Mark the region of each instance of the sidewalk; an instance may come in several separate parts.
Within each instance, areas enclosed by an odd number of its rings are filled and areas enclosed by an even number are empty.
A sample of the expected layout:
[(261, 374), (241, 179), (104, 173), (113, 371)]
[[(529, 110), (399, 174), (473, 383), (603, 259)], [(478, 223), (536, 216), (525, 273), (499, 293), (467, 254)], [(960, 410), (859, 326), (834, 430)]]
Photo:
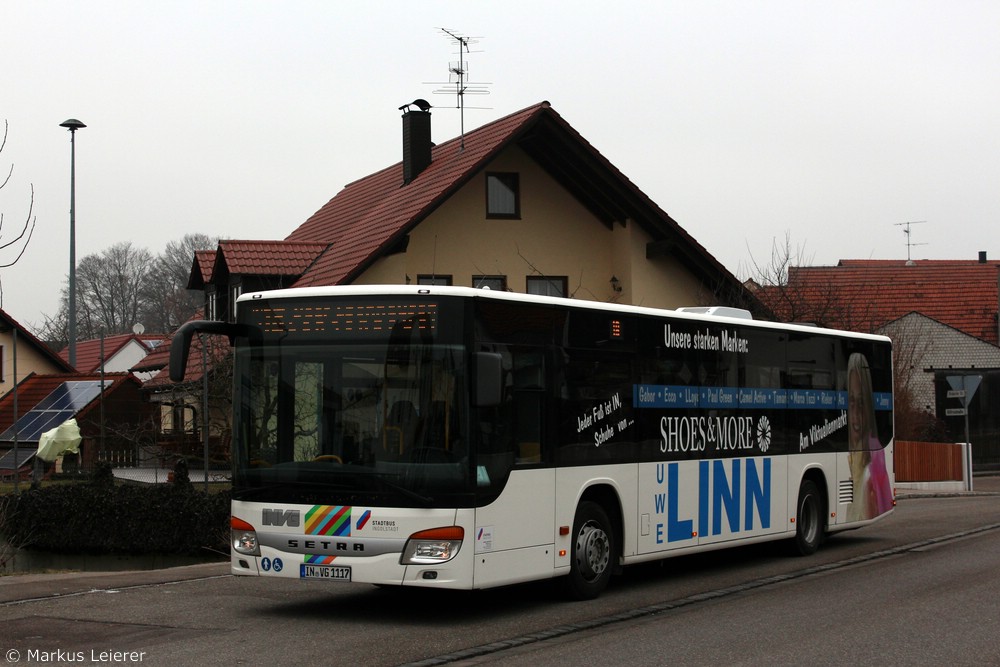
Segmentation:
[(895, 490), (897, 499), (942, 496), (953, 496), (973, 494), (1000, 494), (1000, 474), (973, 475), (972, 491), (958, 490), (954, 488), (954, 483), (942, 483), (939, 488), (935, 488), (935, 483), (927, 483), (924, 488), (907, 488), (898, 482)]
[(81, 594), (96, 591), (104, 591), (127, 588), (158, 585), (176, 582), (217, 577), (230, 576), (230, 563), (225, 561), (154, 570), (138, 570), (114, 572), (75, 572), (48, 574), (16, 574), (0, 577), (0, 605), (21, 601)]

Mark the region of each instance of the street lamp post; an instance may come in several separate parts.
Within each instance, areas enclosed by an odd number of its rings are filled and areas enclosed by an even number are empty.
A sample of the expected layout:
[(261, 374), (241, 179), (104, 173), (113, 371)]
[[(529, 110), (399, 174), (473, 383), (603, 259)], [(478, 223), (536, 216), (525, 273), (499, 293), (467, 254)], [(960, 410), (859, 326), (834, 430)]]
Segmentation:
[(71, 134), (71, 179), (70, 202), (70, 242), (69, 261), (70, 267), (69, 278), (68, 313), (69, 365), (75, 368), (76, 362), (76, 295), (75, 272), (75, 134), (76, 130), (86, 127), (80, 120), (70, 118), (59, 125), (68, 129)]

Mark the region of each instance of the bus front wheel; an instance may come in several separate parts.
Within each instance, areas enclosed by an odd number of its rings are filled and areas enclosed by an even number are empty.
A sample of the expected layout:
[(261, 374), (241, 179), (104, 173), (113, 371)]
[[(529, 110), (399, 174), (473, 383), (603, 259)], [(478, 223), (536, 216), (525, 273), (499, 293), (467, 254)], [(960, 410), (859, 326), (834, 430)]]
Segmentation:
[(806, 556), (815, 553), (821, 544), (824, 533), (825, 503), (817, 485), (812, 480), (806, 479), (801, 484), (797, 501), (796, 522), (795, 550), (799, 555)]
[(571, 551), (571, 565), (570, 572), (563, 580), (565, 591), (572, 599), (583, 600), (594, 599), (607, 587), (612, 572), (615, 549), (615, 541), (612, 525), (603, 507), (595, 502), (585, 501), (578, 506), (573, 527)]

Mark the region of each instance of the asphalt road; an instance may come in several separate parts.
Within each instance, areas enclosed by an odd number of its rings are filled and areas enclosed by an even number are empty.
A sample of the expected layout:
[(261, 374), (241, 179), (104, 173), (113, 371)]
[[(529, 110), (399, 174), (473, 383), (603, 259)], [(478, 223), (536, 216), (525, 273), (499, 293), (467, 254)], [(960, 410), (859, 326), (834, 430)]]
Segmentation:
[(139, 573), (24, 575), (0, 578), (0, 663), (198, 665), (211, 661), (240, 665), (560, 664), (817, 665), (929, 665), (1000, 664), (997, 572), (1000, 566), (1000, 478), (977, 484), (975, 495), (902, 498), (893, 516), (873, 526), (833, 537), (813, 558), (788, 557), (782, 545), (759, 545), (631, 567), (598, 601), (563, 603), (547, 583), (468, 593), (382, 590), (367, 586), (230, 577), (225, 563)]

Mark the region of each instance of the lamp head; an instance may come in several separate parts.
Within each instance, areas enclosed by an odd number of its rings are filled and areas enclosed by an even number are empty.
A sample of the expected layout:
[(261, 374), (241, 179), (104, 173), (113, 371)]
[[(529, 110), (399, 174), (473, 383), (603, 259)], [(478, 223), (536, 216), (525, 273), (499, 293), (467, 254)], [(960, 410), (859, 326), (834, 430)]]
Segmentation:
[(60, 123), (60, 127), (64, 127), (68, 129), (72, 132), (74, 132), (78, 129), (84, 128), (87, 126), (80, 121), (74, 118), (72, 118)]

